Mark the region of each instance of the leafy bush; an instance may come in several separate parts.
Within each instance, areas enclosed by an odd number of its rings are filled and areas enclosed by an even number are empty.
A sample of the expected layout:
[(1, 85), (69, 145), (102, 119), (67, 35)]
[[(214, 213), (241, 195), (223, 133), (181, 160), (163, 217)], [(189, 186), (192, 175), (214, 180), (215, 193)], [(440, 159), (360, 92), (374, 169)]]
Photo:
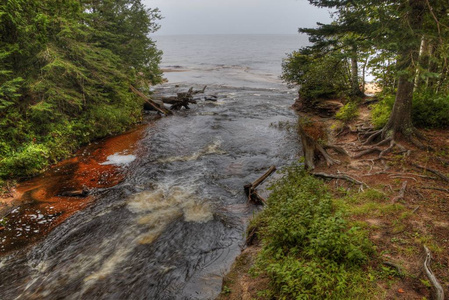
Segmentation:
[[(414, 96), (412, 111), (412, 119), (415, 126), (423, 128), (449, 128), (449, 96), (442, 94), (436, 94), (432, 92), (416, 92)], [(387, 123), (394, 104), (394, 95), (387, 95), (378, 103), (373, 106), (372, 117), (373, 125), (377, 128), (382, 128)]]
[(15, 153), (8, 157), (7, 157), (0, 161), (0, 177), (5, 178), (12, 175), (19, 177), (25, 177), (33, 175), (37, 173), (48, 165), (49, 149), (43, 145), (39, 145), (31, 143), (25, 146), (22, 151)]
[(256, 274), (264, 273), (272, 280), (269, 293), (277, 299), (347, 299), (359, 296), (367, 291), (366, 270), (362, 269), (373, 250), (365, 232), (358, 228), (349, 226), (338, 211), (335, 211), (330, 194), (326, 190), (322, 181), (307, 175), (302, 166), (295, 166), (288, 169), (286, 176), (273, 186), (273, 191), (269, 198), (267, 208), (257, 217), (257, 221), (261, 235), (263, 247), (253, 271)]
[(388, 121), (390, 115), (394, 104), (395, 98), (393, 95), (386, 95), (388, 96), (384, 96), (382, 100), (373, 106), (372, 115), (372, 122), (375, 128), (379, 129), (386, 125)]
[(337, 112), (336, 117), (337, 119), (342, 121), (346, 123), (354, 119), (358, 116), (358, 106), (357, 102), (353, 101), (351, 101), (346, 104)]
[(449, 128), (449, 95), (444, 95), (432, 93), (417, 93), (414, 98), (412, 115), (413, 119), (414, 125), (419, 127), (438, 128)]

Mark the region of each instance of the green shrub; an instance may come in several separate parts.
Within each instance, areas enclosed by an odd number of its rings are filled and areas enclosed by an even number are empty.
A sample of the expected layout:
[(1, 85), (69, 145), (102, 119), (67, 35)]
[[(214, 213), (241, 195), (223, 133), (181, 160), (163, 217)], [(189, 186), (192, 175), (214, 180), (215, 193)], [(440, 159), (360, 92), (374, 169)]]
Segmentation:
[[(449, 128), (449, 95), (436, 94), (432, 92), (416, 92), (414, 95), (412, 111), (412, 119), (415, 126), (423, 128)], [(394, 95), (387, 95), (378, 103), (373, 106), (372, 115), (372, 121), (374, 126), (379, 129), (383, 127), (387, 122), (393, 107), (395, 98)]]
[(14, 175), (14, 177), (28, 177), (32, 175), (36, 174), (43, 169), (48, 165), (49, 149), (43, 145), (36, 144), (30, 143), (23, 148), (20, 152), (16, 152), (0, 161), (0, 177), (6, 178), (6, 177)]
[(372, 122), (375, 128), (379, 129), (386, 125), (388, 121), (390, 115), (394, 104), (395, 98), (393, 95), (387, 95), (389, 96), (384, 96), (382, 100), (376, 104), (373, 105), (372, 114)]
[(346, 123), (354, 119), (358, 116), (358, 106), (357, 102), (353, 101), (351, 101), (346, 104), (337, 112), (336, 117), (337, 119), (342, 121)]
[(365, 232), (356, 227), (352, 227), (344, 220), (339, 211), (335, 211), (332, 198), (321, 181), (308, 175), (301, 166), (295, 166), (288, 169), (286, 175), (277, 183), (273, 186), (273, 190), (268, 200), (268, 206), (257, 219), (262, 240), (263, 248), (259, 256), (253, 272), (267, 274), (271, 280), (269, 293), (277, 299), (347, 299), (362, 295), (368, 291), (370, 283), (366, 281), (366, 272), (363, 268), (373, 250)]
[(433, 93), (416, 93), (414, 98), (412, 114), (414, 125), (418, 127), (437, 128), (449, 128), (449, 95), (441, 95)]

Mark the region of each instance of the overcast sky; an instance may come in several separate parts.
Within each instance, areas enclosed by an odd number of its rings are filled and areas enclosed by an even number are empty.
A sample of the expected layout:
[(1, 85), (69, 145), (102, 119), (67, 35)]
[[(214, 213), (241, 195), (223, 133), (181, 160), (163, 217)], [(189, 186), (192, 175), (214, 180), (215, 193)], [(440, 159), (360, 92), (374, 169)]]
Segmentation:
[(328, 22), (330, 19), (328, 11), (311, 6), (307, 0), (141, 0), (150, 8), (159, 7), (164, 18), (160, 23), (162, 27), (157, 34), (171, 35), (176, 34), (296, 34), (299, 27), (313, 27), (318, 22)]

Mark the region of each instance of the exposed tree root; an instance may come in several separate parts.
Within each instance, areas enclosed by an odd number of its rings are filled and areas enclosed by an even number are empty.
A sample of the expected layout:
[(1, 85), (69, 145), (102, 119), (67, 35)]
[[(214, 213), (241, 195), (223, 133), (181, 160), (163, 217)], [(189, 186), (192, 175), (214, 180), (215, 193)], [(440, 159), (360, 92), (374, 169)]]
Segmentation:
[(397, 272), (400, 277), (406, 276), (405, 275), (405, 274), (400, 266), (392, 262), (388, 261), (384, 261), (383, 263), (382, 261), (382, 264), (393, 268), (396, 269)]
[(374, 152), (380, 152), (384, 151), (380, 148), (377, 147), (373, 148), (372, 148), (365, 150), (354, 156), (352, 157), (356, 159), (359, 158), (360, 158), (366, 155), (370, 154)]
[(339, 174), (335, 174), (317, 173), (310, 173), (314, 176), (326, 179), (340, 179), (348, 181), (354, 184), (358, 184), (359, 185), (363, 188), (364, 187), (369, 188), (369, 186), (365, 183), (358, 180), (346, 174), (341, 173)]
[(440, 172), (436, 170), (426, 167), (413, 163), (412, 162), (412, 166), (413, 166), (419, 169), (426, 171), (428, 171), (436, 175), (441, 179), (446, 182), (449, 182), (449, 178), (448, 177), (444, 175)]
[(382, 130), (378, 130), (373, 133), (371, 133), (371, 134), (366, 141), (362, 143), (362, 145), (366, 145), (371, 143), (378, 137), (382, 135), (383, 131)]
[(441, 191), (449, 193), (449, 189), (442, 188), (436, 187), (418, 187), (421, 189), (430, 190), (434, 190)]
[(343, 148), (338, 146), (332, 145), (324, 145), (323, 147), (325, 150), (330, 149), (334, 150), (337, 153), (343, 155), (349, 156), (348, 152)]
[[(354, 156), (352, 157), (355, 158), (360, 158), (366, 155), (370, 154), (374, 152), (379, 152), (379, 156), (376, 160), (383, 158), (385, 154), (386, 154), (392, 151), (394, 147), (395, 147), (399, 148), (400, 152), (406, 152), (408, 151), (405, 147), (398, 143), (392, 138), (386, 138), (370, 148), (369, 148)], [(383, 145), (388, 143), (390, 143), (390, 144), (385, 150), (379, 147)]]
[(335, 164), (340, 164), (339, 160), (333, 158), (325, 149), (332, 149), (338, 153), (343, 153), (348, 155), (343, 148), (331, 145), (321, 145), (318, 141), (318, 137), (313, 136), (314, 127), (308, 127), (299, 125), (298, 132), (300, 136), (303, 150), (304, 154), (305, 164), (306, 168), (312, 170), (315, 168), (315, 159), (320, 155), (325, 159), (327, 166), (331, 166)]
[(342, 163), (338, 160), (331, 157), (328, 153), (321, 145), (317, 145), (317, 149), (325, 159), (327, 166), (331, 166), (335, 164), (339, 164)]
[(407, 183), (409, 182), (405, 181), (404, 181), (400, 190), (399, 195), (393, 198), (392, 201), (394, 203), (400, 200), (404, 199), (405, 192), (407, 187)]
[(441, 285), (435, 276), (430, 268), (431, 257), (431, 253), (429, 249), (425, 246), (424, 247), (426, 253), (426, 257), (424, 263), (424, 270), (426, 274), (434, 289), (435, 295), (435, 299), (438, 300), (444, 300), (444, 291)]

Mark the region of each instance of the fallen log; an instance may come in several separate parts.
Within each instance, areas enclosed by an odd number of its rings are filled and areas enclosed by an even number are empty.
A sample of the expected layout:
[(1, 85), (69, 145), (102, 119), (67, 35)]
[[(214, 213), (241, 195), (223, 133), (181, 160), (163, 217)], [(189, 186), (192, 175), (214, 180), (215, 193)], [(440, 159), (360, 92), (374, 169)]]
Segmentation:
[(194, 104), (198, 103), (193, 99), (193, 94), (202, 92), (201, 90), (199, 91), (194, 91), (192, 87), (187, 91), (189, 92), (183, 92), (177, 93), (177, 96), (161, 97), (156, 98), (164, 103), (169, 104), (171, 105), (170, 109), (173, 110), (178, 110), (185, 106), (186, 109), (190, 109), (188, 105), (190, 104)]
[(131, 91), (135, 93), (136, 95), (140, 97), (154, 109), (159, 112), (165, 115), (172, 115), (173, 113), (165, 108), (159, 105), (155, 102), (146, 97), (144, 94), (131, 85), (130, 86)]
[(276, 171), (276, 167), (275, 166), (271, 166), (267, 172), (266, 172), (260, 177), (255, 181), (252, 183), (247, 184), (244, 186), (244, 190), (247, 197), (248, 197), (248, 201), (253, 202), (257, 204), (266, 204), (266, 200), (259, 195), (255, 189), (261, 184), (270, 176)]

